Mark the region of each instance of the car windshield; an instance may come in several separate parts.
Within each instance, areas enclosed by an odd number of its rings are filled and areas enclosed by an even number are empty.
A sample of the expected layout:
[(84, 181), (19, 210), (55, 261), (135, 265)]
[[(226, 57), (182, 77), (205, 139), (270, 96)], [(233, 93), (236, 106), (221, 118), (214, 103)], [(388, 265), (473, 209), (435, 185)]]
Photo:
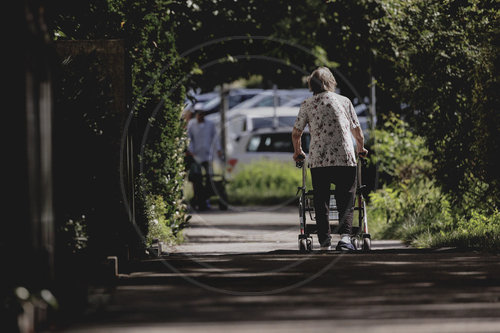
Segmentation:
[(302, 97), (292, 99), (287, 102), (282, 105), (284, 106), (295, 107), (299, 107), (304, 100), (310, 96), (300, 96)]
[[(228, 99), (229, 108), (231, 108), (256, 95), (254, 94), (256, 93), (240, 93), (242, 94), (238, 94), (230, 95)], [(220, 103), (220, 96), (215, 96), (203, 104), (202, 108), (206, 111), (210, 111), (217, 112), (219, 111)]]
[[(251, 137), (248, 144), (247, 149), (248, 152), (282, 152), (293, 153), (293, 146), (291, 137), (291, 133), (286, 132), (284, 133), (273, 133), (257, 134)], [(310, 138), (309, 133), (303, 133), (302, 138), (302, 149), (308, 154), (309, 149)]]
[[(235, 106), (234, 109), (244, 109), (258, 107), (269, 107), (274, 106), (274, 94), (270, 92), (266, 92), (259, 95), (257, 95)], [(282, 106), (299, 97), (303, 99), (307, 98), (311, 93), (307, 91), (300, 91), (302, 90), (295, 91), (277, 91), (277, 106)]]

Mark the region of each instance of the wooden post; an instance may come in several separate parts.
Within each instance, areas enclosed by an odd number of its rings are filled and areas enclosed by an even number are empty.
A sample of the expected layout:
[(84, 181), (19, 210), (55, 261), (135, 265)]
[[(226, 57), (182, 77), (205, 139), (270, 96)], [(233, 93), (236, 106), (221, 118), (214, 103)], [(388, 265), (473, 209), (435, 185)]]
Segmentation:
[(277, 85), (275, 84), (273, 84), (273, 127), (276, 128), (279, 126), (277, 115), (277, 108), (278, 104)]
[(370, 118), (370, 125), (372, 132), (375, 128), (376, 110), (376, 81), (372, 74), (370, 77), (371, 78), (370, 89), (370, 104), (369, 108)]

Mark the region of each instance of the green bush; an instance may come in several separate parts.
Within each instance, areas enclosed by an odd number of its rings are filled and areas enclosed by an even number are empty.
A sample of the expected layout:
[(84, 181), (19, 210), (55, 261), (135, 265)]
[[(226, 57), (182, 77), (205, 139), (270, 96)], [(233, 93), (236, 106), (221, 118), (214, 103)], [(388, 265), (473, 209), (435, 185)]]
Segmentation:
[(430, 235), (452, 227), (452, 217), (449, 199), (431, 177), (433, 170), (429, 152), (422, 137), (415, 135), (406, 123), (392, 114), (384, 119), (383, 128), (375, 131), (374, 153), (371, 157), (371, 163), (376, 163), (384, 183), (382, 188), (370, 194), (369, 198), (368, 213), (371, 232), (375, 238), (383, 238), (400, 239), (410, 244), (421, 247), (427, 246)]
[(391, 113), (390, 115), (383, 117), (383, 129), (375, 129), (372, 136), (375, 138), (375, 152), (370, 159), (371, 163), (376, 164), (383, 183), (388, 183), (396, 181), (405, 183), (415, 178), (427, 177), (432, 171), (431, 155), (426, 146), (423, 138), (414, 134), (410, 129), (408, 124)]
[(388, 102), (383, 108), (398, 110), (402, 101), (408, 106), (400, 111), (414, 127), (416, 132), (427, 139), (427, 145), (439, 163), (434, 164), (434, 176), (446, 192), (453, 193), (453, 205), (462, 205), (462, 195), (473, 196), (476, 192), (468, 187), (470, 174), (474, 174), (474, 178), (491, 185), (491, 189), (476, 196), (474, 205), (488, 209), (487, 204), (483, 205), (485, 196), (498, 208), (500, 204), (500, 180), (496, 153), (500, 148), (500, 122), (498, 84), (499, 76), (498, 27), (492, 23), (498, 21), (498, 7), (495, 1), (450, 1), (380, 0), (382, 15), (370, 23), (370, 38), (374, 52), (374, 74), (378, 82), (380, 100), (385, 96), (397, 104), (391, 107)]
[(182, 203), (176, 203), (168, 206), (164, 199), (161, 195), (148, 195), (146, 198), (147, 214), (149, 230), (146, 236), (146, 242), (147, 246), (151, 246), (154, 240), (156, 239), (170, 245), (181, 243), (183, 240), (183, 235), (182, 231), (184, 227), (184, 222), (178, 222), (181, 221), (186, 221), (184, 209), (176, 211), (173, 214), (169, 212), (171, 207), (175, 207), (182, 206)]
[[(128, 60), (130, 64), (131, 80), (131, 91), (135, 107), (134, 112), (134, 126), (139, 130), (133, 135), (144, 140), (135, 151), (143, 153), (138, 157), (139, 173), (136, 178), (139, 185), (136, 191), (137, 214), (136, 219), (143, 232), (148, 233), (147, 239), (151, 239), (159, 233), (165, 235), (166, 240), (170, 238), (168, 230), (172, 231), (173, 237), (178, 235), (177, 229), (186, 224), (186, 207), (182, 203), (182, 192), (184, 177), (184, 167), (183, 156), (186, 145), (186, 138), (183, 124), (180, 117), (185, 96), (184, 77), (189, 68), (184, 68), (176, 47), (175, 24), (175, 16), (170, 14), (173, 4), (168, 1), (161, 0), (157, 1), (137, 0), (132, 1), (110, 0), (108, 4), (110, 13), (118, 16), (120, 22), (118, 34), (126, 39), (128, 46)], [(151, 198), (158, 200), (162, 199), (165, 205), (157, 214), (163, 217), (167, 229), (160, 225), (152, 224), (151, 211), (155, 207), (150, 207)], [(151, 226), (153, 230), (146, 230)]]
[[(281, 162), (265, 160), (259, 160), (244, 166), (234, 177), (227, 186), (229, 204), (242, 205), (259, 204), (266, 205), (288, 203), (292, 203), (296, 198), (297, 188), (302, 184), (302, 175), (301, 170), (296, 168), (293, 161), (287, 162)], [(307, 179), (307, 186), (311, 188), (310, 176)]]
[[(374, 238), (383, 238), (400, 239), (407, 243), (417, 247), (439, 247), (443, 246), (493, 248), (500, 249), (500, 213), (496, 210), (488, 210), (477, 206), (476, 198), (488, 190), (489, 186), (470, 175), (468, 179), (469, 185), (463, 190), (469, 190), (461, 194), (462, 205), (453, 204), (454, 200), (437, 183), (433, 176), (433, 167), (429, 159), (430, 155), (422, 138), (410, 132), (408, 126), (402, 121), (391, 116), (385, 121), (384, 128), (376, 131), (374, 147), (375, 153), (370, 162), (378, 163), (386, 181), (382, 188), (369, 195), (368, 215), (371, 232)], [(488, 206), (494, 207), (492, 200)]]
[(500, 249), (500, 212), (496, 211), (492, 214), (486, 214), (482, 211), (474, 210), (470, 212), (471, 218), (462, 218), (457, 222), (454, 230), (448, 233), (442, 232), (434, 236), (429, 245), (432, 247), (449, 246), (463, 248)]
[(448, 227), (451, 223), (450, 201), (430, 176), (433, 168), (430, 159), (430, 153), (426, 146), (423, 138), (414, 134), (405, 122), (393, 115), (384, 118), (383, 128), (374, 131), (374, 153), (370, 158), (370, 162), (376, 164), (381, 175), (383, 187), (369, 195), (368, 213), (371, 232), (375, 238), (384, 238), (401, 239), (408, 243), (424, 247), (423, 241), (428, 234)]
[(412, 181), (405, 185), (395, 183), (370, 194), (370, 203), (368, 207), (369, 224), (374, 238), (381, 238), (399, 239), (418, 247), (426, 247), (430, 245), (425, 239), (430, 235), (451, 230), (453, 226), (453, 220), (451, 206), (447, 197), (437, 185), (431, 179)]
[[(65, 66), (67, 80), (59, 88), (58, 105), (62, 103), (65, 118), (58, 116), (61, 126), (55, 126), (63, 139), (57, 140), (58, 145), (67, 145), (69, 149), (58, 150), (70, 167), (61, 164), (60, 170), (72, 170), (76, 176), (71, 178), (71, 183), (62, 178), (63, 186), (72, 188), (74, 193), (97, 193), (97, 196), (65, 197), (58, 213), (65, 217), (85, 213), (88, 225), (111, 226), (109, 232), (115, 235), (117, 229), (126, 234), (122, 223), (116, 222), (129, 216), (117, 217), (117, 212), (123, 211), (119, 189), (113, 181), (117, 180), (119, 151), (118, 147), (124, 126), (123, 116), (133, 111), (129, 131), (132, 139), (135, 167), (135, 223), (145, 235), (151, 222), (148, 216), (150, 197), (161, 196), (168, 205), (163, 213), (170, 228), (174, 230), (185, 222), (184, 212), (185, 208), (181, 203), (184, 166), (182, 159), (186, 143), (184, 130), (180, 117), (185, 96), (184, 79), (191, 69), (180, 57), (177, 50), (176, 35), (180, 14), (174, 15), (174, 7), (179, 6), (167, 0), (150, 1), (146, 0), (108, 0), (104, 1), (90, 0), (74, 5), (68, 5), (58, 2), (47, 3), (48, 27), (54, 39), (81, 40), (124, 39), (125, 45), (125, 86), (127, 91), (124, 102), (129, 106), (115, 115), (110, 107), (112, 101), (108, 92), (112, 87), (102, 68), (106, 62), (94, 56), (80, 55)], [(117, 236), (122, 241), (126, 241), (140, 254), (144, 244), (140, 244), (134, 232), (130, 235)], [(89, 243), (97, 234), (106, 246), (110, 242), (103, 232), (95, 232), (89, 227)], [(118, 190), (110, 196), (107, 191), (88, 190), (89, 186)], [(95, 216), (110, 221), (106, 224), (93, 223)], [(110, 198), (116, 199), (116, 208), (103, 203)], [(75, 146), (70, 138), (78, 138), (84, 145)], [(75, 155), (75, 162), (66, 157)], [(101, 195), (106, 196), (106, 200), (99, 200)], [(111, 212), (104, 216), (100, 211)], [(81, 177), (88, 174), (93, 177)], [(101, 211), (95, 208), (99, 204)], [(64, 193), (71, 191), (58, 191)]]

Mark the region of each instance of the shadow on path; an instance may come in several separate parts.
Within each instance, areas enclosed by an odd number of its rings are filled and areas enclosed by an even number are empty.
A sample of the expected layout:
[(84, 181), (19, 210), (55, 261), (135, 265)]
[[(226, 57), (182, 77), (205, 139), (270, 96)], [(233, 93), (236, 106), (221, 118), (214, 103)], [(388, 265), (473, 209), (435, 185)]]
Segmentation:
[[(435, 250), (395, 249), (345, 254), (334, 252), (314, 252), (310, 254), (300, 254), (296, 251), (280, 250), (270, 252), (233, 255), (191, 255), (177, 254), (137, 263), (132, 274), (122, 276), (111, 303), (104, 312), (87, 317), (83, 328), (121, 326), (189, 325), (204, 324), (220, 325), (239, 322), (249, 323), (250, 331), (257, 328), (250, 323), (282, 322), (287, 323), (307, 321), (321, 328), (324, 321), (338, 321), (351, 328), (362, 329), (363, 322), (378, 322), (382, 325), (404, 325), (405, 321), (417, 319), (422, 323), (449, 323), (469, 321), (500, 323), (500, 263), (498, 254), (473, 251), (465, 252), (452, 249)], [(477, 326), (487, 331), (488, 326)]]

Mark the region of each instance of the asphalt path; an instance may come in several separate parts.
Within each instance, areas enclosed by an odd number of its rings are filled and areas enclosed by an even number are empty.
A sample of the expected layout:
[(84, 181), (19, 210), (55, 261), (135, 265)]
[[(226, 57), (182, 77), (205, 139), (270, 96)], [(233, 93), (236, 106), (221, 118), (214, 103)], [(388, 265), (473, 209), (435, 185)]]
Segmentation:
[(341, 253), (334, 251), (320, 251), (317, 247), (310, 255), (297, 252), (298, 216), (294, 207), (254, 207), (250, 209), (235, 209), (225, 212), (213, 211), (194, 215), (186, 234), (187, 242), (180, 246), (170, 248), (163, 256), (137, 263), (130, 274), (123, 274), (106, 307), (100, 311), (93, 312), (63, 331), (72, 332), (334, 332), (339, 331), (360, 332), (500, 332), (500, 258), (498, 254), (475, 251), (460, 251), (456, 249), (419, 249), (409, 248), (396, 241), (373, 241), (372, 252)]

